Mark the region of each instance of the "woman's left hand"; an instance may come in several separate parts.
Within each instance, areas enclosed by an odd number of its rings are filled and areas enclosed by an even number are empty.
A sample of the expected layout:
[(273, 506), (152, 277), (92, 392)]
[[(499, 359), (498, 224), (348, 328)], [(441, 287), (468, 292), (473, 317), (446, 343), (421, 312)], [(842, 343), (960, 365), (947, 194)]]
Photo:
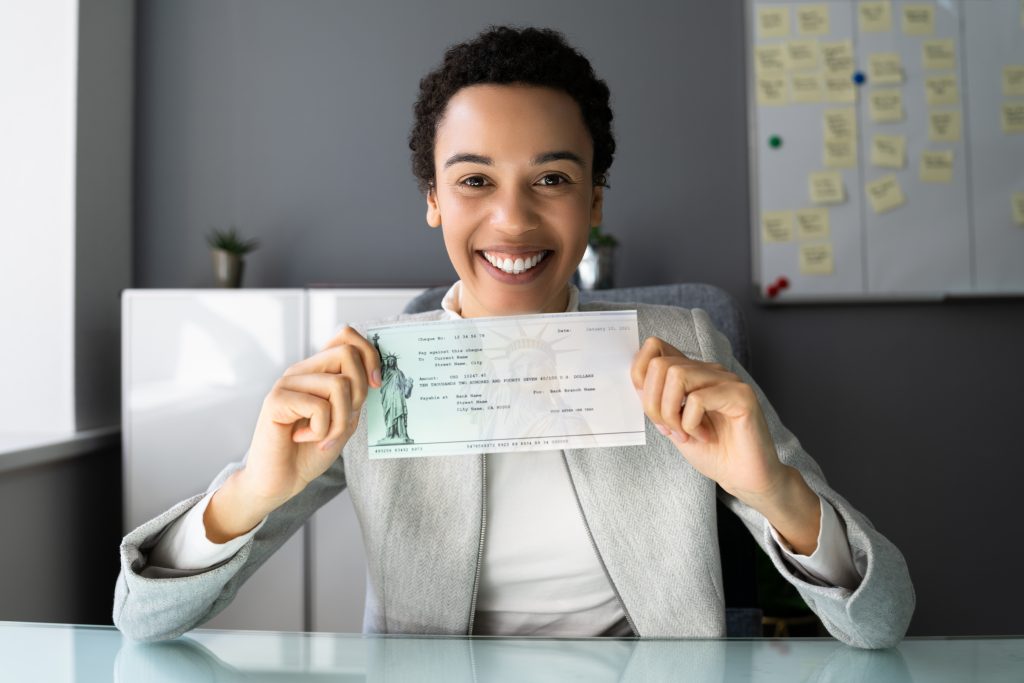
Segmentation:
[(700, 472), (718, 483), (724, 490), (751, 505), (770, 501), (780, 495), (787, 483), (790, 469), (779, 460), (767, 423), (753, 388), (720, 364), (692, 360), (659, 337), (648, 337), (633, 360), (631, 378), (641, 398), (645, 413), (658, 429), (670, 439), (686, 459)]

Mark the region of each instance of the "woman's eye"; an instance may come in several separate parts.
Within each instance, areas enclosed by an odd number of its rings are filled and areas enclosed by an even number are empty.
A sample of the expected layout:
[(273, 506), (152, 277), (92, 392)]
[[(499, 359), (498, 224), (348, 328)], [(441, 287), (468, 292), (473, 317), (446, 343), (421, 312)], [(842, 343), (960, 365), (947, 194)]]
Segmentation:
[(556, 174), (547, 174), (540, 179), (540, 184), (544, 186), (558, 186), (567, 182), (563, 176)]
[(486, 183), (486, 181), (483, 177), (479, 176), (472, 176), (463, 180), (461, 184), (466, 186), (475, 188), (484, 187)]

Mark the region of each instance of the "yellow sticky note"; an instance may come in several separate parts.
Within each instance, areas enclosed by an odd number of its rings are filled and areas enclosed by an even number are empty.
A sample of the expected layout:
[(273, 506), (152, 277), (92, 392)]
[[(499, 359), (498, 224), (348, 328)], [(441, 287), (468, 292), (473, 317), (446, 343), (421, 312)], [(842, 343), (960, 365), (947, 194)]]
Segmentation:
[(809, 193), (811, 202), (815, 204), (840, 204), (846, 201), (845, 192), (841, 173), (833, 171), (811, 172), (808, 177)]
[(865, 185), (865, 190), (870, 204), (875, 213), (882, 213), (890, 211), (904, 204), (905, 200), (898, 180), (894, 174), (881, 177)]
[(855, 140), (857, 135), (857, 123), (855, 110), (851, 107), (824, 110), (822, 119), (823, 125), (823, 138), (827, 140)]
[(1024, 65), (1005, 65), (1002, 71), (1002, 91), (1004, 96), (1012, 97), (1015, 96), (1024, 96)]
[(870, 162), (874, 166), (899, 169), (904, 167), (906, 155), (906, 136), (874, 135), (872, 141)]
[(829, 17), (828, 6), (822, 2), (821, 4), (799, 6), (796, 11), (796, 16), (798, 31), (801, 35), (810, 36), (828, 35), (829, 31)]
[(922, 42), (922, 62), (925, 69), (952, 69), (956, 68), (956, 57), (954, 39), (946, 39), (944, 40), (930, 40)]
[(755, 72), (758, 74), (770, 74), (785, 71), (785, 54), (783, 46), (779, 44), (768, 45), (758, 46), (755, 49)]
[(801, 274), (810, 275), (831, 275), (834, 271), (834, 261), (831, 243), (816, 244), (818, 243), (800, 245), (799, 256), (799, 266)]
[(1013, 219), (1016, 224), (1024, 226), (1024, 192), (1016, 192), (1011, 196), (1012, 204), (1012, 211)]
[(928, 140), (934, 142), (958, 142), (961, 137), (961, 122), (959, 110), (931, 110), (928, 114)]
[(1019, 102), (1005, 102), (1002, 106), (1002, 129), (1004, 133), (1024, 133), (1024, 101)]
[(875, 32), (889, 32), (892, 27), (892, 19), (891, 2), (887, 1), (863, 1), (858, 4), (858, 14), (859, 30), (866, 33)]
[(773, 211), (771, 212), (763, 212), (762, 217), (762, 231), (764, 242), (783, 242), (792, 241), (794, 232), (793, 227), (793, 211)]
[(820, 43), (820, 51), (822, 60), (827, 70), (833, 72), (841, 72), (848, 77), (851, 75), (854, 69), (854, 58), (852, 40), (843, 40), (845, 41), (826, 42)]
[(949, 104), (956, 104), (959, 99), (957, 80), (955, 74), (943, 74), (925, 77), (926, 100), (928, 105)]
[(921, 181), (928, 183), (951, 183), (953, 176), (953, 150), (927, 151), (922, 152), (919, 171)]
[(902, 6), (902, 28), (905, 35), (932, 35), (934, 32), (934, 6), (926, 4), (907, 4)]
[(755, 86), (757, 91), (757, 104), (768, 106), (786, 104), (788, 100), (787, 96), (786, 79), (781, 75), (774, 76), (762, 76), (756, 78)]
[(899, 53), (873, 53), (868, 56), (868, 84), (899, 84), (903, 82), (903, 72), (901, 56)]
[(800, 240), (811, 239), (828, 239), (830, 235), (829, 212), (828, 208), (811, 208), (799, 210), (795, 212), (795, 222), (797, 229), (797, 233)]
[(857, 164), (857, 146), (854, 140), (845, 140), (827, 139), (823, 141), (823, 162), (826, 167), (831, 168), (855, 168)]
[(789, 18), (789, 11), (788, 7), (761, 7), (758, 11), (757, 18), (758, 36), (764, 38), (771, 37), (775, 38), (788, 36), (790, 23)]
[(789, 89), (791, 100), (796, 103), (813, 103), (820, 102), (822, 98), (822, 89), (821, 76), (816, 73), (794, 73), (790, 75)]
[(869, 112), (872, 122), (897, 122), (903, 120), (903, 107), (902, 92), (898, 89), (872, 90), (869, 97)]
[(854, 103), (856, 100), (856, 90), (849, 74), (827, 72), (824, 77), (825, 101), (833, 103)]
[(802, 70), (817, 69), (819, 60), (819, 48), (817, 40), (796, 40), (786, 42), (787, 62), (788, 68), (792, 70)]

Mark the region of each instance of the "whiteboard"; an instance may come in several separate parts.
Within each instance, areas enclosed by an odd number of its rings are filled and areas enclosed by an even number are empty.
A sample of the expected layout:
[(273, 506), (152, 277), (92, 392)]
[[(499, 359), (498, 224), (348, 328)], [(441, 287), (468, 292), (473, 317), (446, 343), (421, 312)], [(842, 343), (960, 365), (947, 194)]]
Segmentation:
[(748, 0), (746, 14), (750, 141), (752, 265), (754, 288), (763, 300), (778, 303), (884, 299), (918, 300), (960, 296), (1024, 295), (1024, 3), (1020, 0), (799, 0)]

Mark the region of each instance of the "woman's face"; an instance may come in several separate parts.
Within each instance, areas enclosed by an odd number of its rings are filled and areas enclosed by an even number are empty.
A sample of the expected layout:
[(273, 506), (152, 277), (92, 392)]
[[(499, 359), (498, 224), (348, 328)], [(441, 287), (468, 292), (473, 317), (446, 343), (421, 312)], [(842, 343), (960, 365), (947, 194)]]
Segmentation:
[(590, 227), (601, 223), (602, 189), (592, 184), (593, 145), (577, 103), (565, 92), (536, 86), (486, 84), (462, 88), (450, 99), (436, 134), (434, 158), (436, 186), (428, 195), (427, 223), (442, 230), (449, 257), (462, 283), (462, 316), (471, 317), (565, 311), (569, 281), (585, 251)]

